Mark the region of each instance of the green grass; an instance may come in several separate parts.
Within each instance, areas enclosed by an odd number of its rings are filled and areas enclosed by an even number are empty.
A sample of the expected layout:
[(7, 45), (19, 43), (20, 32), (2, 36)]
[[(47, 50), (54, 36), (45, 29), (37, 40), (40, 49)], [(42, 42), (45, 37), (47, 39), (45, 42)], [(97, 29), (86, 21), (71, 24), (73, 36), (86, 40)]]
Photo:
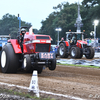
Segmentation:
[(94, 68), (100, 68), (100, 67), (96, 66), (83, 65), (71, 64), (58, 64), (57, 62), (57, 65), (61, 65), (70, 66), (81, 67)]
[(34, 93), (19, 92), (14, 90), (6, 89), (4, 89), (0, 88), (0, 93), (10, 94), (11, 95), (15, 95), (27, 98), (30, 98), (34, 100), (56, 100), (53, 98), (49, 98), (51, 97), (46, 98), (40, 97), (39, 98), (33, 95)]

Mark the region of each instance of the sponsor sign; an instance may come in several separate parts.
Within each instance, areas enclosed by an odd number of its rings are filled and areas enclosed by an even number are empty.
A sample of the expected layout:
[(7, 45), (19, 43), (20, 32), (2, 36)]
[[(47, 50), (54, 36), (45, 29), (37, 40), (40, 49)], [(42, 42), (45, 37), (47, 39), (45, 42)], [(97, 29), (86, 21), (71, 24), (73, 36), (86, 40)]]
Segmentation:
[(40, 60), (41, 59), (54, 59), (55, 56), (54, 53), (39, 53)]

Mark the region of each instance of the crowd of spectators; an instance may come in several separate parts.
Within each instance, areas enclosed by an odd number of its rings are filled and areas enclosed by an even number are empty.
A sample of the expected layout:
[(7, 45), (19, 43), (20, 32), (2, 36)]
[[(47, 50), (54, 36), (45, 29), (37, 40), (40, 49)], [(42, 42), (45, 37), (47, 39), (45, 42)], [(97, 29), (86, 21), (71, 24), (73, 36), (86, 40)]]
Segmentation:
[[(97, 37), (96, 40), (89, 38), (85, 39), (85, 41), (86, 41), (88, 45), (93, 46), (91, 47), (95, 48), (96, 53), (97, 52), (100, 52), (100, 41)], [(95, 43), (95, 44), (94, 45), (94, 43)]]

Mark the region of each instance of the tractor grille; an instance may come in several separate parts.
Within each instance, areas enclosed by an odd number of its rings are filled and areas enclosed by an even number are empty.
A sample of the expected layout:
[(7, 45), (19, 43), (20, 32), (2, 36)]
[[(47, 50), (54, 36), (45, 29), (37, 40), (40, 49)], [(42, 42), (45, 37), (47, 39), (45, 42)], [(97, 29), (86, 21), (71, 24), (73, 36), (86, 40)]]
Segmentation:
[(83, 44), (83, 47), (87, 47), (87, 44)]
[(36, 39), (51, 39), (47, 36), (36, 36)]
[(49, 52), (49, 50), (50, 44), (36, 44), (36, 48), (35, 52)]

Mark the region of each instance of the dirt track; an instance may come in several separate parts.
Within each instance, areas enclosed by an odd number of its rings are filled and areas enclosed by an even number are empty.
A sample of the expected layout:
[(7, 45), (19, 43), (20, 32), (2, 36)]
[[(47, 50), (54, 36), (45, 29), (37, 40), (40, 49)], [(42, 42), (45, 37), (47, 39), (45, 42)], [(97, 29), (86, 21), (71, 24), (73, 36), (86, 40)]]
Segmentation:
[[(99, 69), (87, 68), (76, 67), (66, 66), (57, 66), (56, 70), (55, 71), (51, 71), (46, 68), (47, 69), (43, 70), (42, 74), (39, 75), (39, 89), (42, 90), (43, 90), (56, 93), (78, 97), (86, 99), (95, 100), (100, 100), (100, 71)], [(29, 86), (32, 74), (24, 73), (22, 73), (18, 72), (17, 74), (6, 74), (0, 73), (0, 82), (10, 83), (18, 85), (30, 87)], [(61, 97), (60, 99), (62, 99)]]

